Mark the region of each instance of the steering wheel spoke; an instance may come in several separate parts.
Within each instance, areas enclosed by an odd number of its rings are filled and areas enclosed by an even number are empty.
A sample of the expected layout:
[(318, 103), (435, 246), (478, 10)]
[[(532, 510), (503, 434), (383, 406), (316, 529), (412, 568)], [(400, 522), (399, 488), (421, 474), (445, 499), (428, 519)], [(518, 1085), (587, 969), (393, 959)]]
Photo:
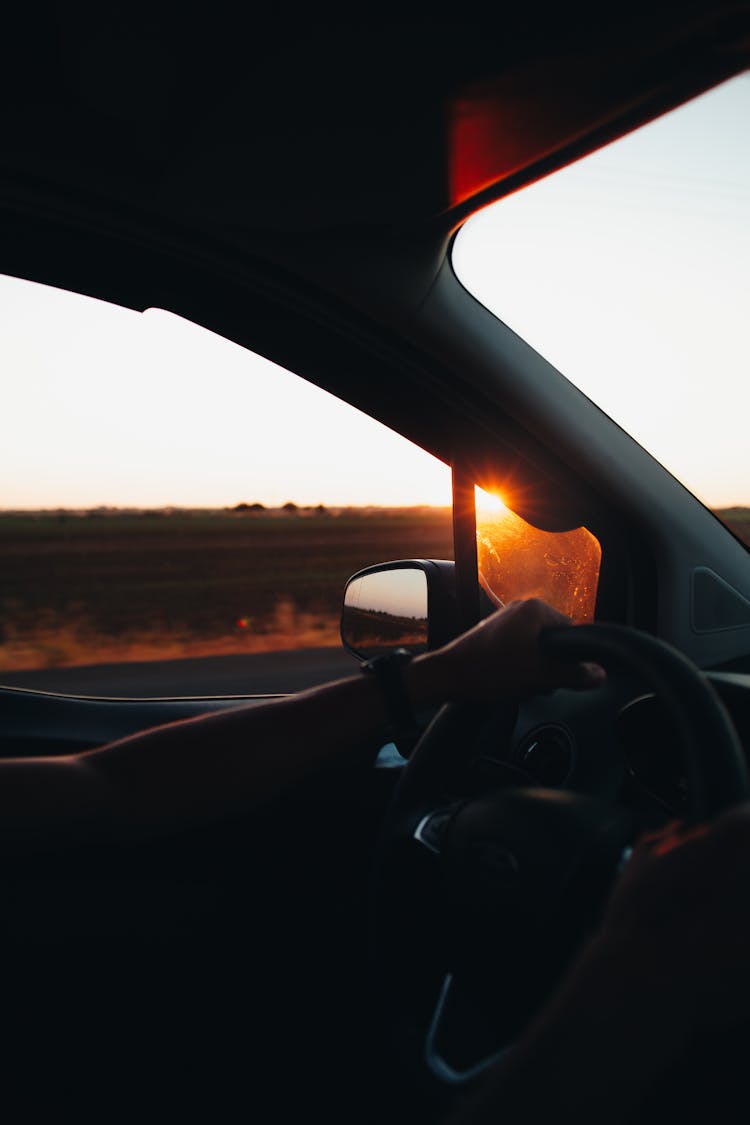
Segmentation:
[(443, 840), (451, 820), (456, 810), (456, 805), (436, 809), (423, 816), (419, 821), (413, 833), (413, 838), (430, 852), (438, 856), (442, 854)]
[[(440, 1082), (450, 1085), (461, 1085), (474, 1079), (499, 1061), (512, 1048), (508, 1047), (497, 1047), (494, 1043), (494, 1031), (478, 1024), (476, 1009), (461, 1012), (457, 1000), (458, 990), (453, 973), (446, 973), (440, 988), (435, 1008), (427, 1032), (424, 1051), (425, 1063), (430, 1071)], [(459, 1023), (459, 1047), (463, 1056), (457, 1059), (450, 1049), (456, 1046), (452, 1025)], [(467, 1053), (467, 1038), (476, 1053), (470, 1059)], [(469, 1034), (465, 1034), (468, 1022)]]

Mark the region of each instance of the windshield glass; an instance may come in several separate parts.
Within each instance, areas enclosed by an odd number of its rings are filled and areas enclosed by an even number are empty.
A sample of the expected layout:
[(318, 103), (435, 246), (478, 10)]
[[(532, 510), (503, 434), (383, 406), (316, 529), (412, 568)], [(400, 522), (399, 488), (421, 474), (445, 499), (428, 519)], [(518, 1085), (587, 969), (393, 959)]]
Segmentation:
[(750, 388), (747, 329), (750, 312), (750, 74), (746, 73), (569, 167), (481, 211), (465, 224), (454, 243), (453, 266), (467, 289), (570, 379), (750, 543)]

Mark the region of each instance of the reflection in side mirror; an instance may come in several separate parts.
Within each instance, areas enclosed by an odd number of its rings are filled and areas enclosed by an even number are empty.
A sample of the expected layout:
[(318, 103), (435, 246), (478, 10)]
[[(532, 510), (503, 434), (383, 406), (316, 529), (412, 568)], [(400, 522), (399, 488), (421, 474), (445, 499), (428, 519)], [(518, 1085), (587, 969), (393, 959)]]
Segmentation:
[(351, 579), (346, 588), (342, 615), (341, 632), (344, 645), (357, 655), (366, 659), (399, 647), (405, 647), (416, 653), (427, 651), (428, 644), (428, 594), (427, 577), (422, 569), (403, 567), (361, 574)]
[(341, 635), (344, 646), (356, 657), (363, 661), (403, 646), (416, 654), (438, 648), (458, 634), (454, 562), (445, 560), (412, 559), (381, 563), (358, 572), (347, 582), (341, 620)]

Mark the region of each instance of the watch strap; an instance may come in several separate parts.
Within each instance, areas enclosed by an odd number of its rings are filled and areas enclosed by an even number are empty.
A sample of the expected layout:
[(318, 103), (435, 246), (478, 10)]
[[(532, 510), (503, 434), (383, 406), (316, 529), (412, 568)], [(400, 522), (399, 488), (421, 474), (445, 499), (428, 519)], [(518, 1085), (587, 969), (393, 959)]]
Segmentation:
[(402, 745), (412, 747), (420, 732), (420, 726), (415, 715), (403, 678), (403, 668), (412, 660), (412, 653), (402, 647), (391, 652), (375, 657), (361, 664), (361, 671), (366, 675), (373, 676), (378, 682), (385, 709), (389, 730), (396, 745), (401, 750)]

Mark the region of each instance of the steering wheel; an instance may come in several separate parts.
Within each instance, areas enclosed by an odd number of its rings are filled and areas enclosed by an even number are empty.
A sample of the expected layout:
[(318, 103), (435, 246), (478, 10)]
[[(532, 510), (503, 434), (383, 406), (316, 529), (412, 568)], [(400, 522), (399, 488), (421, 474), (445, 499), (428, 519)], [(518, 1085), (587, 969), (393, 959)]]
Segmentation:
[[(449, 703), (434, 718), (404, 768), (383, 825), (374, 868), (372, 936), (378, 987), (387, 1009), (386, 1027), (407, 1074), (417, 1077), (427, 1091), (467, 1083), (503, 1054), (544, 1002), (588, 931), (593, 930), (612, 882), (625, 861), (637, 830), (630, 813), (612, 801), (568, 791), (529, 786), (529, 780), (511, 768), (478, 786), (466, 766), (491, 708)], [(748, 772), (742, 747), (728, 712), (707, 679), (687, 657), (661, 640), (621, 625), (590, 625), (545, 629), (539, 642), (547, 654), (566, 661), (595, 660), (611, 671), (633, 671), (667, 708), (678, 732), (686, 770), (688, 820), (706, 820), (749, 794)]]

